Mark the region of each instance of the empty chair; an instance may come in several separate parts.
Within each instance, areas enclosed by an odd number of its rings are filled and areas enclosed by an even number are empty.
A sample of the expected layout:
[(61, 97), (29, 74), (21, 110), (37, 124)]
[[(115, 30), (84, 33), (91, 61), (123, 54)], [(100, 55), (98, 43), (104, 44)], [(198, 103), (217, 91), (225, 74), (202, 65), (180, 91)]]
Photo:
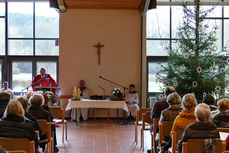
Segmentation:
[(61, 108), (58, 106), (50, 106), (49, 108), (51, 113), (53, 117), (53, 122), (51, 123), (56, 124), (62, 124), (62, 141), (64, 144), (64, 132), (65, 134), (65, 138), (67, 141), (67, 122), (64, 118), (64, 112), (63, 108)]
[(150, 130), (150, 125), (153, 124), (153, 120), (151, 119), (150, 114), (152, 112), (145, 112), (142, 116), (142, 121), (141, 136), (141, 147), (144, 152), (144, 131)]
[(137, 145), (138, 143), (138, 126), (141, 125), (142, 125), (142, 114), (148, 111), (152, 111), (151, 110), (150, 108), (140, 108), (137, 112), (135, 126), (135, 141)]

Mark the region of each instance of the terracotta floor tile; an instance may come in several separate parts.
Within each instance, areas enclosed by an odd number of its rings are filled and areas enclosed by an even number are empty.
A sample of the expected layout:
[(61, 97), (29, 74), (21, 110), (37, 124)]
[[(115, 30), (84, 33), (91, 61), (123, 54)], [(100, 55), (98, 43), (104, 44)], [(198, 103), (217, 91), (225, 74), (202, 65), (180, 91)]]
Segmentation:
[(68, 139), (63, 145), (62, 140), (62, 127), (57, 128), (57, 134), (58, 146), (61, 153), (146, 153), (150, 146), (150, 142), (151, 142), (149, 133), (145, 132), (144, 137), (145, 135), (145, 151), (143, 152), (140, 147), (140, 126), (138, 129), (138, 136), (139, 140), (137, 146), (134, 141), (135, 135), (135, 126), (133, 125), (120, 126), (116, 124), (116, 121), (110, 120), (90, 120), (85, 122), (79, 122), (76, 126), (75, 122), (68, 122)]

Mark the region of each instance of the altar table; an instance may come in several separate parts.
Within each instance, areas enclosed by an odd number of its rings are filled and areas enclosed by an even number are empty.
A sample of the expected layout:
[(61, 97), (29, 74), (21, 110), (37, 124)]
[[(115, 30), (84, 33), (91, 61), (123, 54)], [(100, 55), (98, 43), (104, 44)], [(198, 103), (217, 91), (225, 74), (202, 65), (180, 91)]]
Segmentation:
[[(113, 109), (117, 109), (117, 120), (118, 118), (118, 109), (123, 109), (124, 111), (128, 112), (128, 108), (125, 101), (118, 101), (102, 100), (96, 100), (86, 99), (82, 99), (79, 101), (75, 101), (71, 99), (70, 98), (67, 106), (65, 110), (67, 111), (73, 108), (98, 108)], [(77, 115), (77, 113), (75, 114)], [(77, 116), (75, 117), (77, 118)]]

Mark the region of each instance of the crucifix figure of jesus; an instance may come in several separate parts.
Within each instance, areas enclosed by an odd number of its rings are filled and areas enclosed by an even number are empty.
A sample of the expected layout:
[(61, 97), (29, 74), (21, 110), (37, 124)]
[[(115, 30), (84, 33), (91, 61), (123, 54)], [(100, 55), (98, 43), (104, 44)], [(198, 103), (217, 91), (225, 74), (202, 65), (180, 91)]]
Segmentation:
[(102, 43), (99, 43), (95, 45), (92, 47), (96, 47), (97, 48), (98, 60), (98, 65), (100, 65), (100, 60), (101, 52), (101, 48), (105, 46), (100, 44)]

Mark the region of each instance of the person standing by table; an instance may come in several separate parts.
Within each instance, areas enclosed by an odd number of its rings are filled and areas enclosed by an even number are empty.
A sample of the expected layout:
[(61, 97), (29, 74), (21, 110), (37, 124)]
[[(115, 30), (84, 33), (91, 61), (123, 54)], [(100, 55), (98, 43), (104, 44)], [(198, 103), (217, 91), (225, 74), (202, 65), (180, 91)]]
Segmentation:
[(135, 120), (137, 114), (137, 110), (139, 110), (139, 106), (138, 105), (139, 101), (139, 97), (137, 92), (135, 90), (135, 86), (134, 84), (130, 84), (129, 87), (129, 93), (127, 93), (125, 97), (126, 99), (126, 103), (129, 111), (128, 113), (129, 119), (134, 120)]
[[(74, 120), (75, 120), (79, 121), (81, 117), (84, 121), (88, 119), (88, 114), (89, 108), (78, 108), (76, 109), (72, 109), (71, 115), (71, 119)], [(87, 99), (91, 98), (90, 97), (90, 93), (88, 89), (85, 85), (86, 84), (84, 80), (80, 80), (78, 88), (80, 89), (80, 98)], [(77, 113), (77, 119), (76, 116), (76, 111)]]
[[(36, 75), (32, 82), (32, 87), (33, 91), (37, 91), (39, 88), (46, 87), (57, 87), (57, 84), (55, 80), (48, 74), (46, 72), (45, 68), (41, 68), (40, 70), (40, 74)], [(52, 91), (55, 95), (56, 92), (55, 89), (52, 89)]]

